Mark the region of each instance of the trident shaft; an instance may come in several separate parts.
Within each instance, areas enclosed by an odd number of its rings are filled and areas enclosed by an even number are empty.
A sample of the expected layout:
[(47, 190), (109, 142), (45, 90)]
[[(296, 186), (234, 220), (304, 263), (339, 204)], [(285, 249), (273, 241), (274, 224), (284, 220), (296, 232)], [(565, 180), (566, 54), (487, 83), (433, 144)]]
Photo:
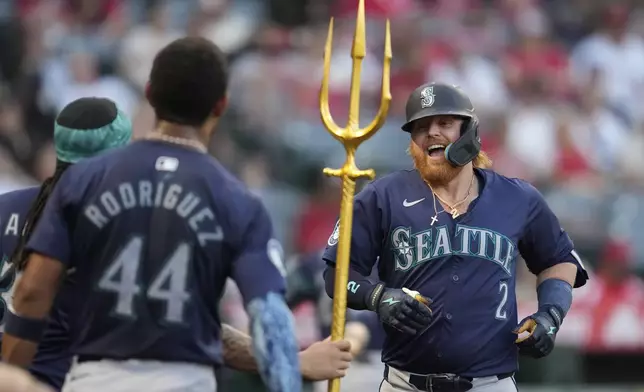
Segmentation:
[[(353, 202), (355, 191), (356, 180), (360, 178), (374, 179), (375, 173), (373, 169), (359, 170), (355, 162), (355, 153), (360, 144), (368, 139), (380, 129), (385, 122), (391, 100), (390, 85), (390, 66), (392, 57), (390, 31), (390, 22), (386, 21), (386, 30), (382, 80), (381, 102), (377, 115), (367, 127), (360, 129), (359, 120), (361, 66), (366, 53), (366, 29), (364, 0), (359, 0), (358, 11), (351, 55), (353, 60), (350, 90), (350, 103), (347, 126), (342, 128), (335, 123), (330, 112), (329, 101), (329, 79), (333, 34), (333, 17), (330, 22), (324, 54), (324, 71), (320, 95), (320, 110), (322, 122), (333, 137), (345, 146), (346, 160), (340, 169), (324, 168), (325, 175), (342, 178), (342, 196), (340, 209), (339, 236), (336, 260), (336, 270), (333, 305), (332, 336), (333, 341), (341, 340), (344, 336), (346, 318), (348, 277), (353, 211)], [(329, 381), (328, 392), (340, 392), (340, 378)]]

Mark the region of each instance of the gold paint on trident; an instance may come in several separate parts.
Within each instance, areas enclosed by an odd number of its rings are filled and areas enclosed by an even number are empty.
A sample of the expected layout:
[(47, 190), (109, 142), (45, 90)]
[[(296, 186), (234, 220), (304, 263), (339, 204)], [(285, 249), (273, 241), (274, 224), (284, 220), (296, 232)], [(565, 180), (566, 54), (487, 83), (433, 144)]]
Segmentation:
[[(320, 109), (322, 122), (333, 137), (342, 143), (346, 152), (346, 160), (341, 169), (324, 168), (325, 175), (342, 178), (342, 197), (340, 209), (339, 236), (337, 251), (333, 308), (332, 341), (342, 340), (345, 331), (347, 292), (353, 207), (356, 179), (361, 178), (373, 179), (376, 175), (373, 169), (359, 170), (355, 162), (355, 153), (360, 144), (370, 138), (385, 122), (391, 100), (390, 83), (390, 67), (392, 56), (389, 19), (386, 23), (386, 29), (380, 106), (377, 115), (366, 128), (360, 128), (359, 121), (360, 85), (362, 61), (366, 54), (366, 31), (364, 0), (359, 0), (357, 20), (351, 55), (353, 60), (350, 90), (350, 103), (347, 126), (342, 129), (335, 123), (330, 112), (329, 101), (329, 80), (333, 33), (333, 18), (331, 18), (324, 54), (324, 71), (320, 95)], [(329, 380), (328, 392), (340, 392), (340, 379)]]

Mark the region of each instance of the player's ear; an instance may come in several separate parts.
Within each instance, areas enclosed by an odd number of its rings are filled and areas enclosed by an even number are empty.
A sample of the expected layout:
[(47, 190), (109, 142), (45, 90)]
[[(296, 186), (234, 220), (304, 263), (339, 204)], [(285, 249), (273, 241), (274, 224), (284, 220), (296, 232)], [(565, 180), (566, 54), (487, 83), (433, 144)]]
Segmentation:
[(212, 111), (212, 114), (216, 117), (221, 117), (226, 109), (228, 104), (228, 96), (226, 95), (218, 101)]
[(145, 96), (146, 100), (150, 101), (150, 82), (148, 81), (145, 86), (144, 91)]

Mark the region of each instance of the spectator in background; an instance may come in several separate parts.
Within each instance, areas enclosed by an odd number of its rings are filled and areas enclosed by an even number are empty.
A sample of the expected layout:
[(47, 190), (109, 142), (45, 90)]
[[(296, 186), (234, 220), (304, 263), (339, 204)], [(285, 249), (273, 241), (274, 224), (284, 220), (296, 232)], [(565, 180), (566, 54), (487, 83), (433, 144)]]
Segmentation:
[(599, 22), (594, 33), (581, 41), (573, 50), (571, 75), (578, 88), (584, 89), (595, 82), (599, 83), (607, 105), (611, 106), (616, 111), (623, 111), (625, 116), (631, 121), (631, 125), (640, 124), (644, 116), (644, 112), (641, 107), (641, 103), (644, 99), (644, 38), (629, 31), (629, 15), (631, 11), (623, 2), (606, 5), (599, 16)]
[(591, 351), (598, 350), (606, 350), (644, 348), (644, 325), (641, 321), (644, 316), (644, 283), (633, 272), (633, 260), (630, 246), (621, 240), (611, 239), (606, 244), (601, 254), (600, 261), (590, 289), (582, 291), (583, 295), (575, 298), (577, 310), (587, 314), (587, 329), (584, 334), (586, 338), (586, 349)]
[(197, 20), (198, 29), (196, 33), (216, 43), (225, 54), (234, 54), (247, 45), (257, 30), (257, 13), (251, 2), (237, 2), (229, 0), (201, 0)]
[[(562, 131), (565, 142), (559, 144), (563, 147), (559, 157), (561, 172), (582, 176), (588, 171), (603, 172), (608, 175), (617, 175), (623, 152), (628, 144), (633, 132), (628, 120), (611, 106), (606, 105), (600, 86), (589, 86), (579, 94), (577, 107), (564, 130)], [(567, 169), (573, 169), (572, 173)]]
[[(62, 0), (57, 3), (59, 6), (56, 19), (59, 23), (48, 33), (54, 33), (55, 40), (50, 41), (50, 48), (57, 54), (66, 54), (79, 48), (84, 48), (91, 51), (96, 58), (101, 69), (113, 70), (117, 56), (119, 44), (127, 27), (122, 6), (123, 0)], [(41, 0), (40, 3), (56, 3), (49, 0)]]
[(148, 79), (153, 60), (158, 51), (174, 40), (181, 36), (181, 32), (171, 29), (169, 25), (170, 19), (170, 9), (164, 2), (157, 2), (148, 11), (146, 21), (139, 25), (135, 25), (133, 29), (126, 34), (121, 44), (120, 61), (120, 69), (124, 77), (129, 81), (137, 88), (141, 95)]
[(92, 96), (104, 97), (113, 100), (117, 105), (128, 117), (132, 117), (141, 99), (124, 80), (116, 75), (110, 75), (104, 76), (100, 74), (98, 59), (90, 52), (82, 52), (78, 51), (68, 56), (69, 63), (70, 79), (65, 87), (60, 91), (55, 94), (55, 99), (52, 103), (56, 112), (60, 112), (66, 105), (75, 100), (83, 97)]
[(231, 67), (230, 94), (230, 101), (231, 109), (239, 111), (245, 115), (240, 120), (246, 128), (253, 129), (256, 138), (265, 137), (260, 133), (275, 133), (285, 123), (285, 111), (292, 107), (288, 90), (283, 89), (292, 71), (290, 65), (292, 58), (290, 50), (290, 35), (288, 31), (276, 26), (264, 26), (255, 37), (255, 49), (241, 56)]
[(295, 238), (295, 251), (298, 253), (309, 254), (325, 247), (330, 232), (332, 232), (337, 220), (337, 213), (340, 200), (340, 192), (339, 183), (335, 180), (324, 177), (320, 171), (315, 177), (311, 191), (311, 196), (305, 203), (296, 217), (294, 228)]
[(477, 38), (468, 36), (458, 36), (451, 44), (451, 56), (439, 64), (430, 63), (431, 67), (428, 71), (429, 77), (424, 80), (436, 80), (460, 86), (463, 90), (467, 91), (480, 116), (496, 115), (505, 110), (509, 102), (508, 91), (499, 66), (485, 57), (480, 51)]
[(519, 93), (522, 85), (534, 80), (539, 80), (544, 91), (552, 98), (563, 98), (569, 94), (568, 84), (568, 58), (567, 54), (560, 45), (550, 39), (550, 27), (547, 19), (541, 10), (530, 3), (526, 3), (523, 7), (515, 10), (514, 21), (514, 27), (518, 36), (518, 41), (516, 45), (511, 47), (504, 59), (503, 65), (509, 88)]
[(554, 173), (559, 152), (559, 146), (557, 142), (558, 122), (557, 116), (558, 114), (547, 99), (545, 86), (541, 78), (528, 79), (520, 85), (520, 90), (515, 98), (514, 104), (510, 106), (506, 122), (505, 147), (511, 154), (522, 162), (529, 171), (525, 173), (528, 181), (547, 181)]

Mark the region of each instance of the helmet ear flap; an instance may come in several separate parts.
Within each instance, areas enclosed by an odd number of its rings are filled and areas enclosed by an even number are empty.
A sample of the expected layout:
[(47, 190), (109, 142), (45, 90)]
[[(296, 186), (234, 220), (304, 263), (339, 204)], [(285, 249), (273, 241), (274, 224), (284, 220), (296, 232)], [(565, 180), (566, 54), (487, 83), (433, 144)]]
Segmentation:
[(463, 166), (472, 161), (477, 156), (481, 149), (481, 142), (479, 132), (479, 121), (475, 116), (469, 119), (464, 121), (461, 127), (461, 137), (446, 147), (445, 154), (446, 159), (454, 166)]

